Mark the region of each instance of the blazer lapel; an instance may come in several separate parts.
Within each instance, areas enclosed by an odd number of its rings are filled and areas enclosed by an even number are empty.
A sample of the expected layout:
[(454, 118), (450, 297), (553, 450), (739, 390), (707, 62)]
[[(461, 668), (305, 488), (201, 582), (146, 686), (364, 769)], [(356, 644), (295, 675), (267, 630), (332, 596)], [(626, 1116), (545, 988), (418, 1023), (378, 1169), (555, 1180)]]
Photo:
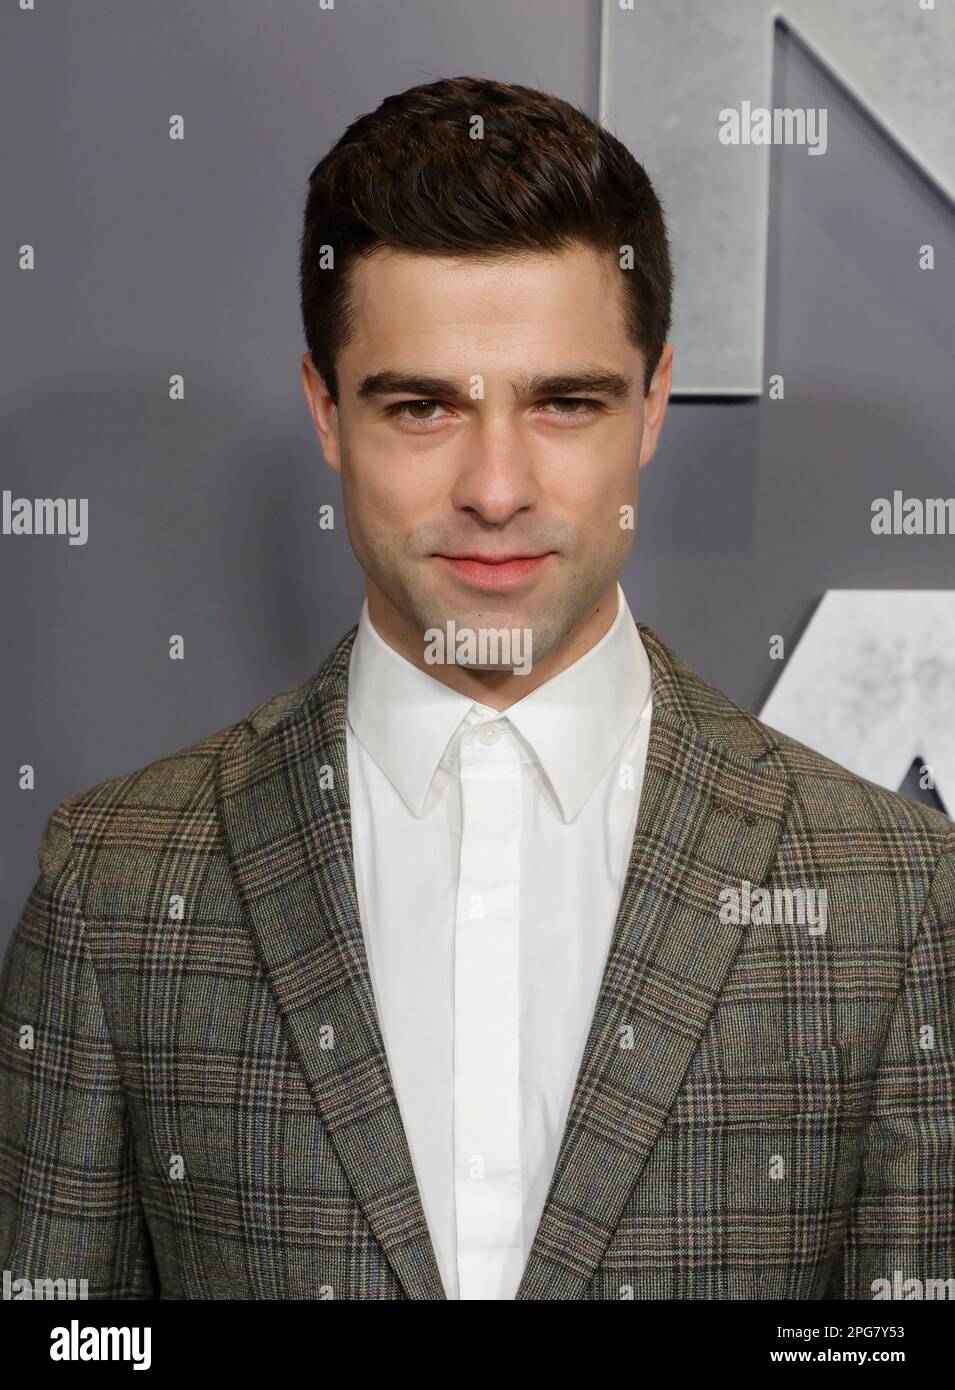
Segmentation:
[(218, 795), (227, 846), (267, 977), (331, 1142), (375, 1236), (409, 1299), (445, 1299), (381, 1036), (366, 957), (354, 882), (345, 730), (348, 663), (357, 625), (340, 641), (318, 674), (255, 710), (224, 750), (220, 761)]
[(774, 859), (790, 796), (789, 778), (774, 752), (778, 742), (752, 716), (700, 679), (643, 624), (637, 624), (651, 663), (654, 708), (636, 831), (607, 963), (547, 1200), (516, 1297), (524, 1300), (579, 1299), (602, 1257), (644, 1163), (654, 1145), (736, 957), (744, 928), (719, 921), (719, 890), (743, 880), (760, 885)]

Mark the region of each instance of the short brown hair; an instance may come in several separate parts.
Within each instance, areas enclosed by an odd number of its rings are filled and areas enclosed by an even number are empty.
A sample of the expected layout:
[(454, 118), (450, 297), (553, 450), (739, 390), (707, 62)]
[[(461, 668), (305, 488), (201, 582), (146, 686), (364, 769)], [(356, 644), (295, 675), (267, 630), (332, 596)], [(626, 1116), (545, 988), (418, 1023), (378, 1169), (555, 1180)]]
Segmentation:
[[(464, 76), (432, 82), (386, 98), (376, 110), (355, 120), (310, 175), (300, 248), (300, 303), (308, 351), (335, 403), (339, 402), (335, 361), (350, 333), (348, 278), (355, 257), (382, 247), (488, 257), (504, 251), (559, 250), (579, 243), (619, 255), (621, 246), (632, 247), (633, 268), (625, 273), (626, 331), (645, 358), (645, 394), (670, 330), (672, 271), (664, 214), (647, 174), (622, 143), (571, 103), (529, 87)], [(470, 138), (475, 115), (483, 119), (483, 138)], [(321, 268), (324, 247), (332, 248), (334, 269)]]

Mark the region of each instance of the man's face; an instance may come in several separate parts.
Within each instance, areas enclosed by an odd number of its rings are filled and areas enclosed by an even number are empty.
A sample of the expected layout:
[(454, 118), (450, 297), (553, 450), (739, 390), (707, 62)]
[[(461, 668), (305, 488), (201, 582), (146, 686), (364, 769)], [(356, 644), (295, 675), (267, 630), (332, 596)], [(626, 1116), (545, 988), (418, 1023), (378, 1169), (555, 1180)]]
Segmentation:
[[(535, 665), (575, 635), (602, 602), (616, 612), (615, 586), (635, 534), (621, 517), (636, 519), (639, 468), (653, 455), (669, 391), (671, 349), (666, 348), (647, 399), (643, 397), (643, 357), (625, 334), (622, 275), (613, 259), (586, 247), (553, 254), (500, 255), (489, 261), (383, 250), (357, 262), (350, 282), (355, 326), (338, 359), (339, 405), (333, 405), (307, 354), (302, 360), (305, 389), (328, 463), (341, 472), (347, 531), (368, 580), (369, 614), (384, 638), (420, 665), (425, 632), (454, 620), (457, 627), (531, 629)], [(534, 564), (484, 565), (455, 558), (538, 557)]]

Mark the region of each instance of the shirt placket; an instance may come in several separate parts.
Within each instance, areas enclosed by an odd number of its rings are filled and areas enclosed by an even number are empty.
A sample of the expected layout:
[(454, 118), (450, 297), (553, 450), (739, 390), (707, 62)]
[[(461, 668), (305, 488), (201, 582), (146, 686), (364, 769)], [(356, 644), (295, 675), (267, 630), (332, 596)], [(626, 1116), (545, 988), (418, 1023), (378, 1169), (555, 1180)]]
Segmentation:
[(463, 736), (460, 752), (462, 831), (455, 927), (454, 1071), (454, 1153), (459, 1297), (463, 1299), (512, 1297), (522, 1272), (522, 1187), (520, 1162), (519, 981), (521, 766), (512, 732), (500, 721), (491, 721)]

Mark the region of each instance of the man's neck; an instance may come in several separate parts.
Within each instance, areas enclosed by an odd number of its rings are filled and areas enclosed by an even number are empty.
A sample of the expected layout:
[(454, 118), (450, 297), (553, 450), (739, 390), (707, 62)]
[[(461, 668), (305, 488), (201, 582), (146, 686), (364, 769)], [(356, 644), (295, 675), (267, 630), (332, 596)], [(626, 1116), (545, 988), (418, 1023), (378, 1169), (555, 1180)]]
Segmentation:
[(617, 580), (556, 647), (539, 660), (535, 660), (527, 674), (516, 674), (512, 669), (480, 669), (451, 662), (432, 664), (426, 662), (420, 634), (415, 633), (377, 586), (368, 581), (367, 590), (368, 614), (377, 634), (391, 647), (426, 674), (468, 698), (502, 712), (581, 658), (609, 631), (617, 614)]

